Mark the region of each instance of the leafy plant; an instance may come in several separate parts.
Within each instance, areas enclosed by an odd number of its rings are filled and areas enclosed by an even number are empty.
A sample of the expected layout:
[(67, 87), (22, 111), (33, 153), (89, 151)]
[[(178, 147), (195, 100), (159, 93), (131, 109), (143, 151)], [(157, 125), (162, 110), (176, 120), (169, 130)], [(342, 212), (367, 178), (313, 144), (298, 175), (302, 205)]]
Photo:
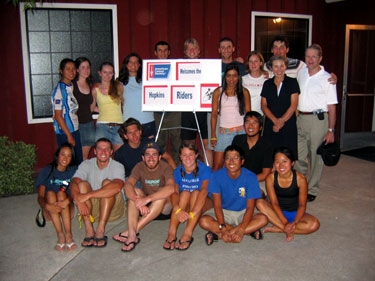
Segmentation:
[(7, 136), (0, 136), (0, 197), (15, 195), (32, 193), (34, 190), (33, 169), (36, 162), (36, 156), (35, 145), (30, 144), (26, 144), (23, 142), (13, 142), (9, 140)]
[[(29, 9), (34, 9), (36, 8), (36, 4), (37, 0), (6, 0), (8, 4), (9, 3), (11, 3), (15, 6), (18, 6), (20, 2), (24, 2), (25, 3), (24, 8), (25, 11)], [(43, 1), (43, 0), (39, 0), (39, 1), (42, 5)]]

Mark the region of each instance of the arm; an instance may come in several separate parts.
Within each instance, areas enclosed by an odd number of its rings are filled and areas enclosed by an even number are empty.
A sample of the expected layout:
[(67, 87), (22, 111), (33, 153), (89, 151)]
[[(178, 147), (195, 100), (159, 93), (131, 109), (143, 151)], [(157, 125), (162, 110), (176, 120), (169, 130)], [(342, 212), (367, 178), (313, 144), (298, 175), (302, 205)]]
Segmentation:
[(336, 74), (332, 73), (331, 74), (330, 78), (328, 78), (328, 82), (331, 84), (336, 85), (338, 80)]
[(272, 112), (268, 107), (267, 103), (267, 99), (265, 97), (261, 97), (261, 108), (265, 116), (268, 118), (275, 124), (275, 123), (277, 120), (277, 119)]
[(130, 175), (128, 179), (126, 181), (123, 188), (124, 188), (125, 193), (127, 198), (133, 201), (136, 201), (137, 194), (136, 194), (134, 186), (136, 185), (137, 181), (138, 180), (131, 175)]
[(259, 182), (264, 181), (265, 181), (266, 177), (271, 173), (272, 169), (273, 168), (262, 168), (262, 172), (258, 174), (257, 173), (257, 178)]
[(294, 93), (290, 95), (291, 103), (291, 104), (287, 110), (280, 119), (282, 119), (283, 123), (287, 122), (295, 113), (297, 108), (298, 102), (298, 93)]
[[(336, 105), (334, 104), (329, 104), (328, 107), (328, 127), (333, 129), (335, 128), (336, 118)], [(327, 131), (327, 132), (323, 140), (324, 140), (326, 144), (331, 143), (333, 143), (335, 138), (334, 137), (334, 133), (329, 131)]]
[(137, 198), (136, 201), (136, 207), (139, 208), (148, 204), (148, 203), (167, 198), (172, 195), (175, 189), (175, 182), (173, 178), (169, 178), (168, 180), (167, 178), (166, 185), (162, 187), (156, 192), (145, 197)]
[(90, 107), (93, 113), (94, 112), (99, 113), (99, 109), (97, 105), (97, 98), (96, 85), (94, 85), (93, 89), (92, 87), (93, 102)]
[(162, 156), (163, 160), (164, 158), (172, 168), (175, 169), (177, 168), (177, 166), (171, 155), (167, 152), (165, 152)]
[(63, 117), (62, 110), (54, 110), (54, 118), (57, 122), (59, 126), (63, 131), (67, 137), (68, 143), (72, 145), (73, 146), (75, 146), (75, 140), (68, 128)]
[(249, 112), (250, 110), (251, 112), (251, 104), (250, 91), (249, 93), (248, 89), (244, 88), (244, 95), (245, 109), (245, 113)]
[(212, 146), (215, 147), (217, 143), (216, 129), (218, 116), (219, 101), (220, 93), (220, 87), (219, 87), (214, 90), (212, 100), (212, 105), (211, 124), (211, 139), (210, 141)]
[(304, 175), (298, 172), (297, 173), (297, 185), (299, 189), (298, 207), (296, 216), (294, 220), (294, 224), (297, 225), (304, 215), (306, 211), (307, 196), (308, 190), (308, 186), (307, 181)]
[(255, 199), (248, 199), (245, 214), (244, 214), (242, 222), (236, 227), (231, 230), (231, 232), (233, 236), (233, 242), (240, 243), (242, 240), (245, 232), (253, 217), (254, 210), (255, 204)]
[[(45, 199), (45, 192), (46, 188), (44, 185), (40, 185), (39, 187), (38, 194), (38, 202), (41, 208), (46, 210), (51, 213), (55, 213), (56, 214), (61, 212), (64, 208), (64, 207), (58, 205), (58, 202), (51, 204), (53, 203), (48, 203)], [(70, 200), (68, 199), (66, 198), (66, 200)]]

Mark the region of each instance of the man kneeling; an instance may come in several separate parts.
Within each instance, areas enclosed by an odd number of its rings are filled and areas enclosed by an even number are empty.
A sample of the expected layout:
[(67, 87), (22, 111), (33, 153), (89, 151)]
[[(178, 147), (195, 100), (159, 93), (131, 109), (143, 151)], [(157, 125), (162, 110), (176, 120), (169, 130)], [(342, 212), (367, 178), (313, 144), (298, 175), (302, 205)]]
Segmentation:
[(260, 187), (256, 176), (253, 172), (241, 167), (244, 161), (244, 156), (241, 148), (234, 145), (229, 145), (224, 152), (224, 168), (223, 168), (212, 174), (209, 182), (208, 191), (212, 193), (214, 208), (205, 213), (201, 218), (199, 223), (202, 228), (208, 231), (205, 237), (207, 245), (211, 245), (216, 240), (221, 239), (226, 242), (234, 243), (238, 243), (242, 241), (244, 235), (249, 234), (257, 240), (262, 239), (262, 234), (260, 229), (267, 224), (267, 217), (262, 214), (253, 215), (254, 212), (255, 200), (261, 197)]
[[(144, 145), (142, 160), (144, 161), (138, 163), (133, 169), (130, 176), (125, 183), (124, 188), (128, 201), (128, 230), (114, 236), (113, 239), (124, 244), (122, 251), (127, 252), (132, 251), (140, 241), (138, 235), (139, 231), (145, 227), (149, 223), (161, 214), (165, 215), (169, 215), (172, 208), (171, 203), (169, 198), (174, 191), (175, 182), (172, 168), (168, 163), (161, 161), (160, 148), (155, 142), (150, 142)], [(136, 187), (138, 180), (141, 184), (141, 188)], [(140, 214), (143, 216), (139, 219)]]

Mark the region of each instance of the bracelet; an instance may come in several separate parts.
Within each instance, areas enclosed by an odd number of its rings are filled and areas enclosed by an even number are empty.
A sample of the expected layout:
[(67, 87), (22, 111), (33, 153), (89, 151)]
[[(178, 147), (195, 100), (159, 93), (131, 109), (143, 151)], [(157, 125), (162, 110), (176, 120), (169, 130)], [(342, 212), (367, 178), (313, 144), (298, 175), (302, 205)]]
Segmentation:
[(181, 209), (180, 207), (177, 211), (176, 209), (175, 215), (177, 215), (181, 210)]
[(189, 212), (189, 215), (191, 219), (194, 219), (195, 216), (193, 212)]
[(209, 140), (217, 140), (217, 138), (212, 138)]

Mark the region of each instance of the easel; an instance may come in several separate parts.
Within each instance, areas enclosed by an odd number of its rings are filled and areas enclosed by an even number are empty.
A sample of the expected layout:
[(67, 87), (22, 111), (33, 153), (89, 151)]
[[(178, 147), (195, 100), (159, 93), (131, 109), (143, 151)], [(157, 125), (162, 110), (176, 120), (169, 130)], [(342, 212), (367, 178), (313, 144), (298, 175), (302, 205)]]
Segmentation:
[(198, 121), (195, 110), (193, 110), (193, 112), (195, 119), (197, 127), (197, 129), (193, 128), (183, 127), (178, 127), (162, 128), (163, 118), (164, 120), (165, 111), (163, 110), (162, 116), (160, 122), (155, 139), (155, 143), (158, 139), (159, 133), (162, 129), (163, 130), (182, 129), (194, 131), (198, 131), (199, 136), (203, 152), (205, 161), (207, 166), (209, 166), (208, 160), (205, 149)]

